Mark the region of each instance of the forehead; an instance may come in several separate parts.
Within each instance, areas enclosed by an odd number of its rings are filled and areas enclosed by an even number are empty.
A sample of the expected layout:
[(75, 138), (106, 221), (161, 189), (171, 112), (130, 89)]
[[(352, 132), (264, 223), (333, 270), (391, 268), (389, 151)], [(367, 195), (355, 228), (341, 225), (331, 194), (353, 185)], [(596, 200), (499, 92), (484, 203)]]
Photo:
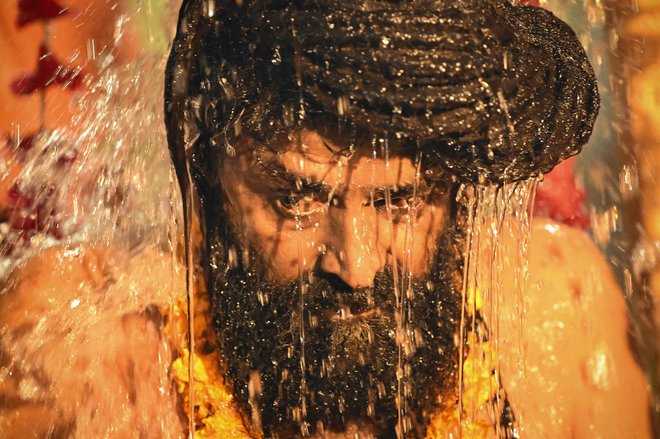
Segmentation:
[(327, 138), (322, 137), (317, 131), (303, 130), (291, 137), (288, 145), (279, 152), (267, 150), (259, 153), (259, 160), (262, 164), (279, 167), (288, 173), (293, 174), (303, 179), (335, 186), (362, 187), (375, 187), (390, 186), (413, 183), (418, 175), (418, 167), (412, 158), (395, 154), (386, 158), (383, 148), (377, 144), (374, 148), (358, 148), (352, 155), (346, 145), (339, 145)]

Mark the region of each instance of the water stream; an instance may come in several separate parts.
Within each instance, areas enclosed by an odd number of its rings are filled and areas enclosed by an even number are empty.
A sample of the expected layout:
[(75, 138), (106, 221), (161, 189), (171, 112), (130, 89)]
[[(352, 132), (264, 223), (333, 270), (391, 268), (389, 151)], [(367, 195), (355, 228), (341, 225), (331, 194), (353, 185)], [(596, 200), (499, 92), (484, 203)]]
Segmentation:
[[(502, 343), (517, 345), (516, 357), (506, 359), (515, 362), (509, 369), (518, 372), (520, 379), (524, 379), (525, 369), (523, 337), (526, 310), (525, 299), (528, 277), (528, 243), (530, 237), (534, 195), (538, 182), (534, 179), (526, 182), (489, 187), (461, 186), (458, 195), (459, 200), (467, 209), (468, 213), (463, 274), (462, 304), (459, 352), (459, 418), (473, 424), (484, 409), (488, 412), (497, 437), (510, 437), (511, 431), (504, 431), (507, 427), (499, 424), (504, 405), (498, 354)], [(486, 407), (478, 406), (478, 399), (471, 396), (469, 406), (465, 407), (463, 395), (466, 387), (479, 394), (483, 385), (488, 386), (487, 394), (492, 396)], [(481, 353), (467, 372), (465, 365), (466, 349)], [(524, 430), (524, 414), (516, 412), (515, 428), (519, 434)], [(492, 371), (494, 377), (485, 383), (478, 378), (479, 371)], [(503, 289), (504, 277), (511, 277), (514, 281), (506, 283), (514, 288), (507, 290)], [(503, 310), (514, 310), (515, 314), (506, 314)], [(500, 327), (504, 327), (509, 330), (501, 334)]]

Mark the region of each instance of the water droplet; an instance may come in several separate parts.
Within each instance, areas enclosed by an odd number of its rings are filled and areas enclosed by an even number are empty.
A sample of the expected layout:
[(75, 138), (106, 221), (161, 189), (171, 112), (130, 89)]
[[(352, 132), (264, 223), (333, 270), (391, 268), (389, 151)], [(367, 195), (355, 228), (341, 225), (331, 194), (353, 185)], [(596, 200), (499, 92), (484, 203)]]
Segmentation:
[(587, 359), (585, 363), (587, 382), (597, 389), (602, 390), (606, 390), (610, 388), (616, 379), (614, 372), (614, 366), (612, 358), (608, 348), (604, 345), (599, 345), (591, 355)]
[(271, 61), (274, 65), (278, 65), (280, 64), (282, 60), (280, 51), (278, 47), (275, 47), (274, 50), (273, 56), (271, 60)]
[(206, 4), (205, 5), (206, 11), (206, 15), (210, 18), (212, 18), (214, 16), (215, 12), (215, 0), (207, 0)]

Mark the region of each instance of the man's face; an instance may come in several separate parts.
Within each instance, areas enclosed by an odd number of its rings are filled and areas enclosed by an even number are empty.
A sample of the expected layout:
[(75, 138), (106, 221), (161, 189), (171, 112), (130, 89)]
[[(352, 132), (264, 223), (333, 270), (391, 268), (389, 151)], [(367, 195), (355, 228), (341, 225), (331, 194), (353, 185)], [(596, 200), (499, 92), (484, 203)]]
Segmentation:
[[(241, 234), (241, 241), (257, 253), (270, 280), (280, 282), (297, 280), (300, 270), (316, 269), (335, 275), (351, 288), (371, 287), (375, 275), (395, 259), (416, 274), (425, 273), (447, 214), (446, 200), (439, 199), (438, 192), (447, 188), (432, 187), (428, 179), (422, 177), (412, 158), (393, 156), (385, 160), (379, 146), (375, 147), (377, 158), (368, 152), (349, 158), (340, 152), (344, 146), (335, 145), (315, 132), (305, 131), (292, 138), (290, 147), (278, 154), (267, 149), (240, 155), (236, 160), (225, 160), (221, 176), (228, 202), (226, 209), (234, 230)], [(432, 191), (435, 198), (431, 203), (427, 198)], [(388, 210), (388, 189), (391, 206)]]
[[(418, 429), (453, 382), (455, 355), (453, 339), (460, 306), (450, 285), (450, 255), (438, 249), (448, 212), (448, 189), (412, 159), (395, 155), (385, 158), (378, 144), (372, 153), (343, 154), (340, 146), (312, 131), (302, 131), (276, 152), (268, 148), (240, 148), (236, 158), (223, 160), (220, 185), (225, 195), (222, 209), (228, 223), (218, 240), (228, 256), (224, 267), (213, 274), (211, 288), (214, 322), (228, 376), (239, 401), (259, 408), (264, 428), (272, 434), (290, 435), (285, 428), (301, 421), (328, 429), (341, 430), (353, 423), (387, 436), (404, 413), (411, 418), (412, 429)], [(255, 373), (261, 378), (261, 395), (254, 393)]]

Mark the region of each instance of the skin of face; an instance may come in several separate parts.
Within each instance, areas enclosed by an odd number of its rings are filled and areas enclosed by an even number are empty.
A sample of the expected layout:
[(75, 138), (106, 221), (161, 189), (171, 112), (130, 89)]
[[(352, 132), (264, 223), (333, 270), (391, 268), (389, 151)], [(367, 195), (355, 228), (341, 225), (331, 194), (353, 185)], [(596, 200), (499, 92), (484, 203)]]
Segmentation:
[[(416, 274), (424, 273), (428, 261), (433, 255), (435, 244), (444, 224), (447, 212), (446, 204), (433, 202), (425, 199), (431, 188), (420, 180), (420, 169), (411, 158), (394, 155), (385, 159), (380, 152), (355, 153), (351, 158), (337, 151), (341, 149), (314, 131), (305, 130), (294, 135), (290, 146), (280, 153), (268, 149), (237, 154), (237, 158), (224, 160), (221, 172), (227, 203), (227, 216), (244, 243), (257, 252), (267, 274), (274, 282), (288, 282), (296, 279), (302, 270), (316, 269), (338, 276), (349, 288), (371, 287), (375, 275), (395, 256), (401, 266)], [(389, 195), (391, 209), (386, 208)]]

